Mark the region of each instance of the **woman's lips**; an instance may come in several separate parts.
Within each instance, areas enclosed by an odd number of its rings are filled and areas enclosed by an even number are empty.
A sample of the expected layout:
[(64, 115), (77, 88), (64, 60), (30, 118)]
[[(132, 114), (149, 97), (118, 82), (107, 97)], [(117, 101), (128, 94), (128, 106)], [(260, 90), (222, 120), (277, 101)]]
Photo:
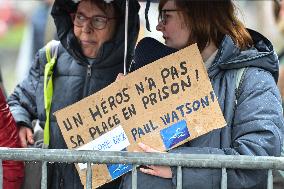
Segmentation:
[(97, 43), (95, 41), (81, 40), (81, 43), (83, 46), (94, 45)]

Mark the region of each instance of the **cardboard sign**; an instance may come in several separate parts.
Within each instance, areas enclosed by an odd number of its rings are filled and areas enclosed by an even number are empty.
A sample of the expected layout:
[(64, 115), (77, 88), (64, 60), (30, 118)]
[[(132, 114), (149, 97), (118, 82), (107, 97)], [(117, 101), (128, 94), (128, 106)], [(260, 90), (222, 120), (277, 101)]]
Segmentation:
[[(147, 65), (136, 71), (129, 74), (122, 79), (113, 83), (102, 90), (82, 100), (55, 113), (56, 118), (68, 148), (80, 150), (85, 149), (96, 150), (115, 151), (128, 150), (126, 151), (140, 150), (137, 145), (138, 141), (161, 151), (165, 151), (178, 146), (186, 142), (215, 129), (225, 126), (226, 124), (210, 82), (199, 51), (196, 45), (193, 45)], [(121, 165), (93, 165), (93, 186), (98, 187), (122, 175), (132, 169), (131, 165), (119, 164)], [(86, 170), (86, 164), (79, 164), (77, 167), (82, 183), (85, 184)]]

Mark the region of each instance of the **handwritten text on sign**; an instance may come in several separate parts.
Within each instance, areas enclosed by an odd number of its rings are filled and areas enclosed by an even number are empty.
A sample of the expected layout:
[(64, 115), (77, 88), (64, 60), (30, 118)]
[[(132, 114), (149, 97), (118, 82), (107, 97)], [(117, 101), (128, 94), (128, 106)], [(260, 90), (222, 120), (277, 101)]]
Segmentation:
[[(131, 73), (100, 91), (82, 100), (55, 113), (57, 121), (68, 148), (76, 149), (99, 139), (106, 134), (115, 129), (119, 126), (120, 124), (130, 145), (125, 148), (129, 151), (140, 150), (137, 146), (137, 142), (143, 142), (158, 150), (163, 151), (170, 149), (215, 129), (223, 127), (226, 123), (224, 119), (214, 92), (209, 79), (200, 54), (196, 45), (193, 45), (143, 67), (136, 71)], [(104, 169), (107, 173), (100, 177), (103, 172), (95, 176), (95, 183), (103, 183), (116, 177), (118, 174), (114, 174), (110, 176), (109, 170), (113, 170), (117, 173), (117, 168), (110, 166)], [(110, 142), (112, 136), (108, 136), (96, 149), (109, 149), (114, 145)], [(168, 140), (168, 136), (176, 138)], [(81, 178), (84, 173), (79, 172)], [(125, 135), (120, 135), (122, 140)]]

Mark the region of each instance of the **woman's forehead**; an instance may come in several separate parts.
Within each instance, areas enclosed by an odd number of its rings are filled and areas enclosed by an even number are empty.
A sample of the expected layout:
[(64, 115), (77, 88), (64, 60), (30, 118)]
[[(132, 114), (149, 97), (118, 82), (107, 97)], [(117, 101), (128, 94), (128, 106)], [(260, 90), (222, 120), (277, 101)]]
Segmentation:
[(96, 3), (92, 2), (89, 0), (84, 0), (80, 2), (77, 9), (77, 12), (80, 12), (86, 14), (86, 16), (101, 15), (113, 15), (113, 11), (114, 13), (112, 6), (106, 7), (105, 10), (101, 9)]
[(166, 2), (162, 8), (163, 9), (172, 9), (176, 8), (176, 4), (175, 4), (174, 0), (170, 0)]

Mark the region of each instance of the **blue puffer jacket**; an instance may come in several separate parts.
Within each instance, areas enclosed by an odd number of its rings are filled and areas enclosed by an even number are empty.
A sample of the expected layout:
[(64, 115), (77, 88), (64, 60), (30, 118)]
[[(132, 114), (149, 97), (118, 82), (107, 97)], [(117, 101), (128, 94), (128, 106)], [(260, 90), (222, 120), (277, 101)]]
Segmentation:
[[(278, 76), (278, 60), (271, 43), (259, 33), (249, 30), (254, 42), (254, 46), (248, 50), (240, 51), (229, 36), (225, 36), (220, 46), (214, 62), (207, 72), (209, 76), (224, 116), (227, 122), (227, 126), (221, 129), (215, 130), (191, 141), (169, 152), (173, 153), (204, 154), (241, 155), (268, 156), (279, 156), (282, 143), (282, 136), (284, 132), (284, 124), (281, 103), (281, 98), (276, 83)], [(215, 189), (220, 188), (221, 176), (221, 169), (209, 169), (183, 168), (183, 189)], [(266, 188), (267, 170), (228, 170), (228, 188), (242, 189), (247, 188), (261, 189)], [(172, 189), (176, 184), (176, 170), (172, 167), (173, 175), (173, 179), (165, 179), (158, 177), (148, 175), (138, 172), (138, 189), (151, 189), (155, 188)], [(236, 74), (238, 69), (243, 67), (248, 67), (239, 88), (238, 102), (235, 108), (235, 102)], [(126, 189), (131, 188), (131, 176), (129, 173), (124, 179), (120, 188)]]
[[(53, 95), (51, 108), (50, 127), (50, 143), (49, 148), (54, 149), (63, 149), (67, 148), (59, 128), (53, 115), (54, 112), (74, 103), (100, 90), (113, 82), (118, 74), (123, 72), (124, 48), (124, 24), (125, 0), (116, 0), (114, 1), (121, 10), (121, 18), (117, 19), (118, 23), (116, 32), (113, 39), (103, 44), (96, 59), (87, 59), (83, 54), (73, 31), (73, 25), (70, 14), (76, 12), (77, 4), (70, 0), (55, 0), (52, 10), (52, 14), (57, 28), (58, 38), (60, 39), (59, 52), (56, 65), (53, 75)], [(18, 125), (23, 125), (27, 127), (31, 127), (31, 121), (38, 118), (41, 126), (44, 127), (46, 118), (44, 109), (43, 82), (44, 68), (46, 63), (45, 54), (45, 49), (41, 49), (36, 56), (34, 62), (26, 79), (16, 87), (14, 91), (9, 98), (9, 104), (13, 115)], [(69, 189), (78, 189), (83, 188), (74, 164), (56, 163), (48, 165), (48, 188), (56, 189), (60, 188)], [(139, 28), (139, 19), (138, 12), (140, 7), (137, 1), (135, 0), (129, 2), (129, 17), (128, 44), (128, 52), (131, 56), (138, 36)], [(116, 187), (107, 185), (103, 188), (114, 188)], [(128, 59), (130, 64), (131, 57), (129, 55)]]

